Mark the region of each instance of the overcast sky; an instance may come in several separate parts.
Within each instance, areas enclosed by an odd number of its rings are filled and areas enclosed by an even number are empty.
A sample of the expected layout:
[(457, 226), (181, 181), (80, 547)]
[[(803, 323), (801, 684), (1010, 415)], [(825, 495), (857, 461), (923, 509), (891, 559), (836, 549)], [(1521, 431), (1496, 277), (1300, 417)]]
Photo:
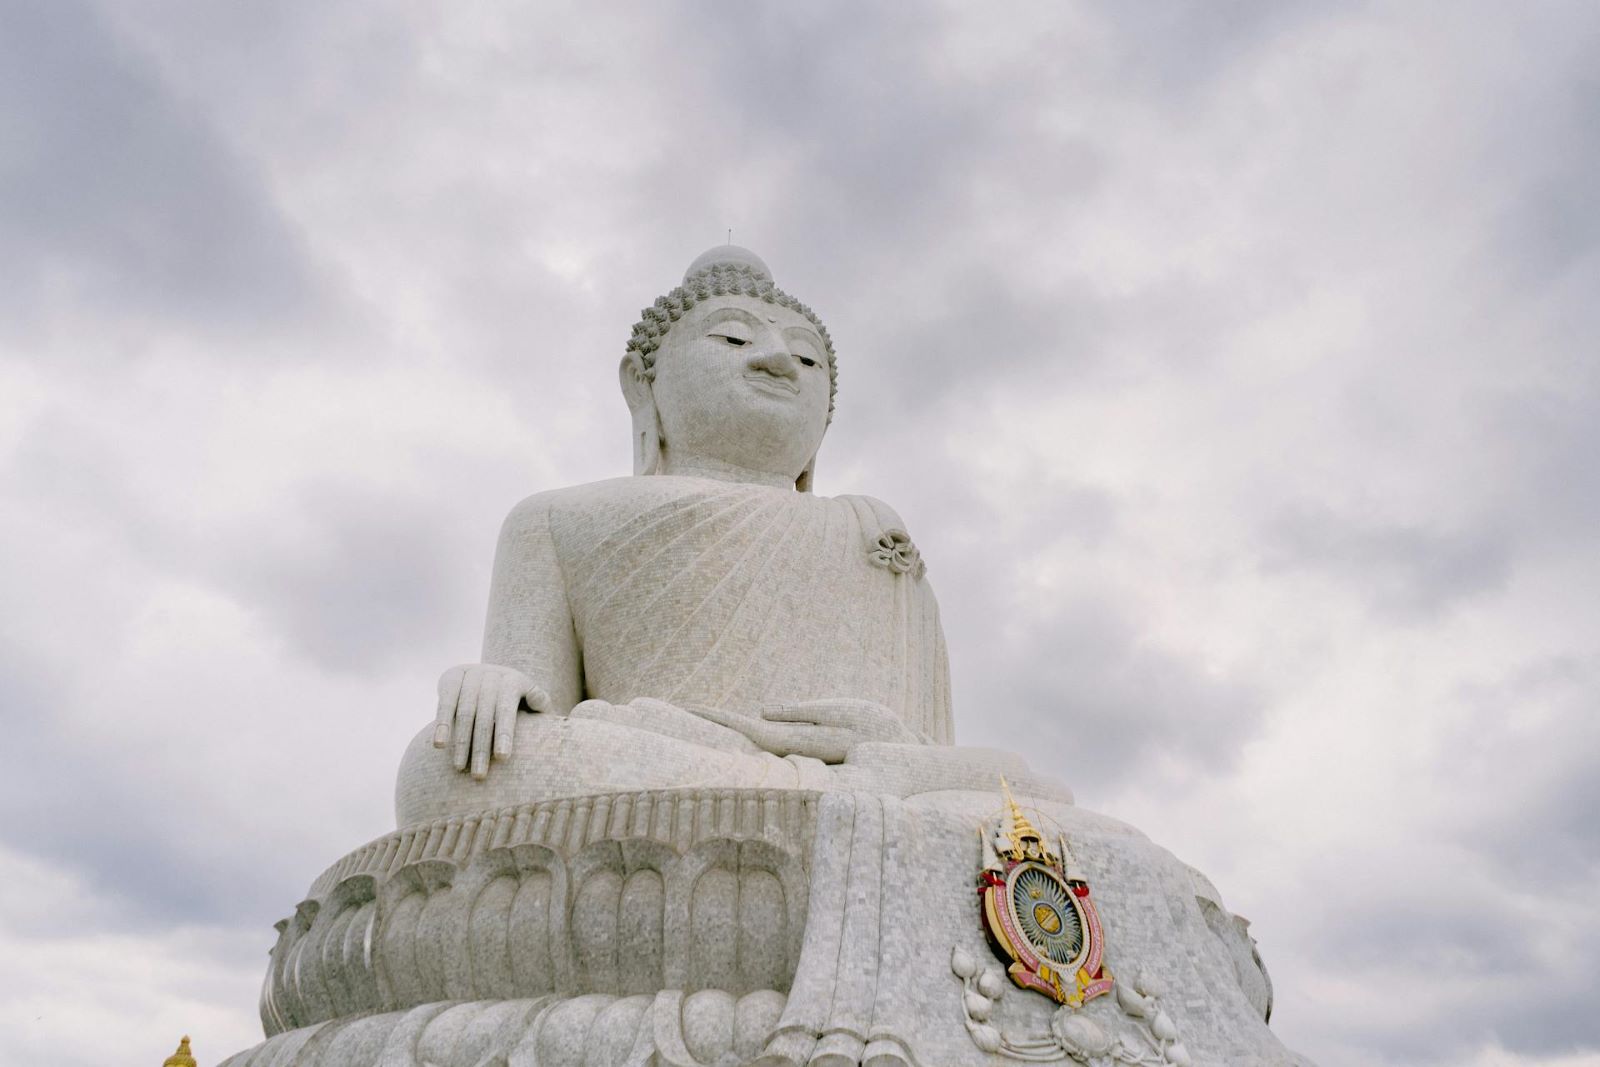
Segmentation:
[(1231, 909), (1250, 918), (1278, 990), (1274, 1029), (1323, 1067), (1591, 1067), (1600, 1063), (1600, 369), (1600, 4), (1273, 4), (433, 4), (0, 0), (0, 1063), (157, 1065), (188, 1032), (203, 1066), (260, 1039), (255, 1002), (273, 929), (332, 860), (392, 826), (392, 778), (406, 740), (429, 718), (438, 671), (476, 658), (493, 543), (504, 512), (529, 492), (628, 472), (628, 422), (614, 370), (636, 315), (729, 229), (827, 322), (839, 350), (839, 411), (818, 465), (818, 491), (876, 494), (898, 508), (928, 560), (950, 639), (960, 743), (1022, 747), (1076, 787), (1080, 803), (1131, 821), (1215, 880)]

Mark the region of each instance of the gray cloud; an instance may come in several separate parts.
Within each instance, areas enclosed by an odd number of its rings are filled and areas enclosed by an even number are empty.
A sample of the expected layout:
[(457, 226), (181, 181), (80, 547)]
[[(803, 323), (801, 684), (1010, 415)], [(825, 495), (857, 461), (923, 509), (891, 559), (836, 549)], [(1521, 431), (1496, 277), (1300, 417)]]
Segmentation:
[[(1590, 382), (1581, 366), (1560, 366), (1559, 372), (1565, 382), (1560, 388), (1522, 389), (1479, 397), (1473, 413), (1475, 426), (1495, 447), (1507, 466), (1498, 473), (1499, 502), (1508, 523), (1515, 523), (1523, 539), (1535, 546), (1553, 543), (1566, 547), (1587, 548), (1600, 517), (1600, 475), (1593, 458), (1600, 453), (1600, 389)], [(1550, 352), (1564, 364), (1583, 350)], [(1600, 313), (1588, 312), (1590, 320), (1600, 319)]]
[(1594, 73), (1595, 33), (1600, 21), (1591, 6), (1569, 2), (1552, 6), (1540, 18), (1526, 20), (1521, 27), (1531, 43), (1546, 49), (1547, 63), (1517, 79), (1495, 103), (1482, 155), (1470, 164), (1482, 175), (1497, 175), (1511, 170), (1523, 179), (1515, 194), (1497, 199), (1499, 213), (1491, 230), (1489, 255), (1520, 296), (1537, 292), (1571, 301), (1589, 316), (1594, 312), (1574, 293), (1561, 292), (1561, 288), (1585, 277), (1592, 279), (1600, 268), (1595, 253), (1600, 244), (1600, 197), (1591, 178), (1600, 162), (1600, 145), (1592, 135), (1600, 116), (1600, 85)]
[(189, 511), (177, 512), (134, 489), (152, 456), (121, 454), (97, 427), (90, 411), (54, 411), (37, 421), (21, 440), (9, 468), (26, 501), (67, 525), (112, 526), (143, 563), (163, 574), (201, 582), (261, 615), (273, 635), (306, 661), (332, 671), (370, 674), (410, 658), (462, 645), (461, 631), (478, 625), (494, 531), (485, 519), (496, 506), (455, 508), (447, 505), (456, 489), (443, 481), (457, 470), (446, 461), (427, 488), (377, 488), (324, 475), (306, 480), (269, 513), (249, 512), (223, 520)]
[[(1463, 685), (1457, 697), (1458, 714), (1439, 738), (1449, 774), (1473, 789), (1475, 803), (1463, 806), (1450, 828), (1459, 840), (1484, 851), (1504, 870), (1579, 895), (1600, 873), (1600, 783), (1593, 772), (1600, 759), (1600, 660), (1562, 656), (1530, 663), (1498, 682)], [(1499, 799), (1508, 790), (1516, 796), (1514, 806)], [(1537, 835), (1526, 832), (1530, 824), (1539, 827)]]
[[(986, 644), (967, 643), (966, 654), (981, 656), (990, 685), (982, 701), (964, 708), (965, 718), (983, 722), (985, 733), (1001, 738), (1031, 737), (1086, 802), (1092, 803), (1128, 783), (1167, 777), (1173, 767), (1225, 776), (1241, 745), (1259, 723), (1263, 697), (1245, 680), (1207, 677), (1197, 666), (1153, 643), (1118, 607), (1089, 598), (1067, 595), (1046, 611), (1022, 613)], [(1038, 596), (1025, 585), (1016, 591), (1019, 600)]]
[(327, 670), (368, 674), (419, 656), (441, 656), (444, 649), (475, 643), (462, 638), (478, 626), (486, 593), (486, 559), (492, 552), (492, 538), (441, 515), (438, 497), (378, 492), (360, 484), (307, 483), (293, 511), (282, 515), (272, 527), (235, 531), (224, 553), (214, 556), (206, 566), (215, 582), (266, 615), (302, 657)]
[(1366, 590), (1376, 609), (1399, 620), (1426, 618), (1453, 605), (1459, 600), (1503, 587), (1512, 572), (1512, 550), (1504, 533), (1488, 529), (1446, 530), (1339, 516), (1327, 508), (1299, 507), (1271, 517), (1265, 531), (1265, 565), (1276, 568), (1310, 568), (1327, 573), (1340, 582)]
[(181, 316), (190, 324), (212, 323), (247, 330), (302, 316), (318, 301), (295, 234), (274, 209), (255, 168), (237, 157), (213, 131), (200, 104), (177, 98), (145, 61), (110, 31), (95, 8), (68, 0), (55, 4), (6, 4), (6, 32), (0, 35), (0, 118), (9, 148), (0, 167), (0, 241), (7, 249), (0, 271), (1, 324), (35, 321), (55, 310), (67, 316), (91, 307), (136, 321), (155, 315)]
[(1028, 279), (1016, 277), (1016, 265), (1000, 265), (985, 278), (974, 277), (975, 268), (948, 272), (945, 292), (916, 294), (921, 300), (890, 333), (869, 335), (869, 350), (852, 354), (859, 366), (851, 377), (863, 379), (858, 385), (893, 406), (875, 413), (881, 419), (915, 417), (929, 402), (949, 395), (952, 390), (1021, 374), (1039, 373), (1058, 381), (1094, 358), (1111, 316), (1105, 306), (1080, 292), (1058, 292), (1047, 296), (1021, 291)]
[[(25, 854), (41, 857), (82, 877), (107, 910), (94, 917), (99, 925), (131, 931), (147, 931), (187, 922), (234, 921), (284, 906), (271, 893), (284, 888), (283, 879), (218, 862), (218, 851), (190, 813), (162, 792), (162, 783), (85, 738), (68, 736), (55, 719), (63, 691), (38, 664), (10, 656), (0, 661), (0, 706), (5, 709), (8, 757), (5, 775), (0, 775), (0, 809), (10, 813), (0, 828), (0, 843)], [(29, 923), (30, 937), (63, 936), (80, 932), (83, 916), (42, 907)], [(107, 695), (104, 714), (138, 714)]]
[[(1600, 1044), (1600, 1024), (1591, 1008), (1600, 975), (1600, 914), (1589, 904), (1600, 869), (1600, 838), (1593, 816), (1600, 798), (1592, 770), (1600, 759), (1600, 726), (1592, 713), (1600, 696), (1600, 673), (1593, 662), (1559, 656), (1525, 665), (1497, 682), (1465, 685), (1451, 696), (1451, 716), (1437, 733), (1436, 810), (1423, 819), (1399, 811), (1420, 826), (1414, 848), (1426, 861), (1398, 882), (1392, 869), (1340, 869), (1341, 892), (1321, 907), (1311, 929), (1319, 957), (1349, 973), (1364, 974), (1409, 996), (1410, 1012), (1384, 1023), (1372, 1023), (1364, 1041), (1374, 1053), (1413, 1063), (1460, 1063), (1489, 1040), (1523, 1052), (1553, 1056)], [(1459, 976), (1494, 974), (1492, 996)]]
[(1118, 75), (1162, 99), (1180, 101), (1203, 91), (1238, 65), (1248, 64), (1261, 50), (1272, 46), (1274, 37), (1327, 14), (1316, 6), (1302, 3), (1240, 2), (1218, 9), (1203, 4), (1181, 3), (1148, 8), (1118, 5), (1109, 12), (1118, 32)]
[(846, 5), (808, 9), (804, 12), (748, 7), (713, 21), (700, 57), (709, 65), (739, 54), (757, 76), (738, 80), (728, 99), (738, 141), (801, 155), (807, 180), (793, 187), (801, 201), (789, 207), (814, 220), (816, 230), (797, 258), (809, 270), (813, 257), (830, 249), (884, 247), (866, 236), (921, 243), (925, 235), (914, 231), (932, 216), (959, 220), (967, 180), (1000, 129), (992, 86), (964, 86), (938, 78), (940, 39), (938, 22), (907, 13), (857, 22), (858, 33), (838, 34), (839, 21), (856, 16)]
[[(1515, 867), (1493, 869), (1474, 881), (1442, 875), (1408, 891), (1375, 884), (1344, 893), (1332, 909), (1317, 911), (1321, 956), (1327, 963), (1386, 986), (1405, 1001), (1409, 1010), (1364, 1023), (1362, 1042), (1374, 1054), (1418, 1064), (1451, 1064), (1470, 1059), (1475, 1050), (1493, 1041), (1529, 1054), (1554, 1056), (1600, 1044), (1600, 1027), (1591, 1010), (1594, 989), (1600, 981), (1600, 922), (1573, 923), (1569, 915), (1530, 914), (1521, 899), (1527, 872)], [(1494, 975), (1492, 996), (1459, 977), (1476, 974)], [(1434, 985), (1437, 976), (1452, 976)]]

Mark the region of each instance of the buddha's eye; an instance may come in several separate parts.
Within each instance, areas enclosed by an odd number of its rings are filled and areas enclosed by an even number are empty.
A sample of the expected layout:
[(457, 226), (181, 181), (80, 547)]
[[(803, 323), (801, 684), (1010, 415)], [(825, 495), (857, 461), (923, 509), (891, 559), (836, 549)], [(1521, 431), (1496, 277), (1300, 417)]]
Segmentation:
[(736, 347), (741, 347), (749, 343), (747, 340), (733, 335), (723, 334), (711, 334), (712, 337), (723, 340), (729, 345)]
[(811, 357), (797, 353), (796, 357), (805, 367), (813, 367), (818, 365), (818, 361)]

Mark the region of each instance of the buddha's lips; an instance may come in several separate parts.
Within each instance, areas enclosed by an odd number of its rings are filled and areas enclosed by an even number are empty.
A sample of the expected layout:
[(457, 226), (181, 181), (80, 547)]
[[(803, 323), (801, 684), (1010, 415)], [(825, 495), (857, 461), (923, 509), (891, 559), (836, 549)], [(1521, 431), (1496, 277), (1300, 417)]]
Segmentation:
[(788, 380), (765, 373), (746, 373), (743, 378), (760, 386), (765, 386), (781, 390), (792, 395), (797, 395), (800, 391), (798, 384)]

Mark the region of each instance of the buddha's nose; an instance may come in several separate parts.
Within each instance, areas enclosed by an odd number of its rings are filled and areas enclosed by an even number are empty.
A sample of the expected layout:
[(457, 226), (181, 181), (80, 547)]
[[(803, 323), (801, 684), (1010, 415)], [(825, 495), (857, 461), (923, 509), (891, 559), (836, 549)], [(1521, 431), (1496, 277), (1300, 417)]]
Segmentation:
[(797, 380), (799, 376), (797, 361), (786, 347), (774, 345), (764, 347), (749, 358), (747, 366), (752, 371), (764, 372), (774, 376)]

